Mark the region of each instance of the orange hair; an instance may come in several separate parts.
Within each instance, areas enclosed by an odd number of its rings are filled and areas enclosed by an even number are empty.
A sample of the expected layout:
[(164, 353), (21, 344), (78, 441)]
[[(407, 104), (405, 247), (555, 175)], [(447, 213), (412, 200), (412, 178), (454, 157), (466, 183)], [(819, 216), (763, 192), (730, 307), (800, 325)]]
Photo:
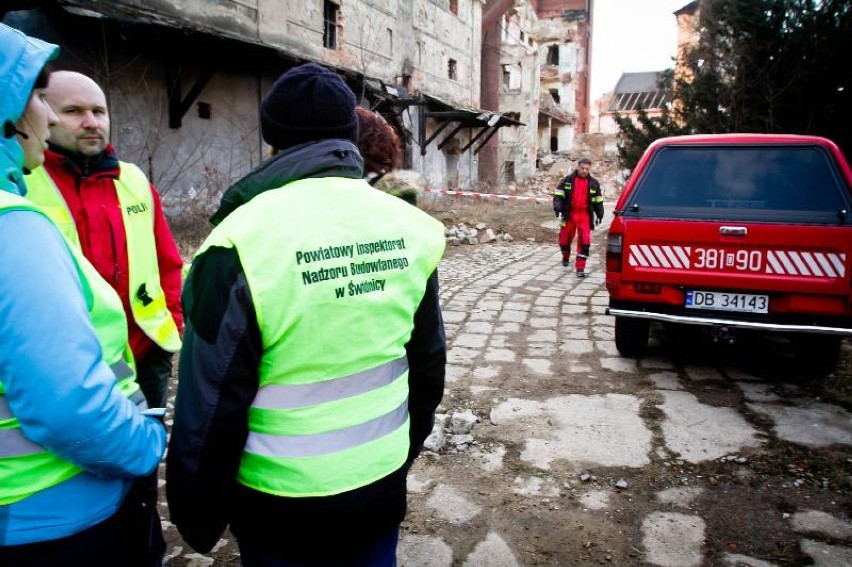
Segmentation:
[(356, 107), (356, 114), (358, 118), (358, 148), (364, 160), (365, 168), (365, 174), (383, 174), (399, 168), (401, 161), (401, 151), (399, 145), (399, 137), (396, 132), (381, 115), (373, 111), (360, 107)]

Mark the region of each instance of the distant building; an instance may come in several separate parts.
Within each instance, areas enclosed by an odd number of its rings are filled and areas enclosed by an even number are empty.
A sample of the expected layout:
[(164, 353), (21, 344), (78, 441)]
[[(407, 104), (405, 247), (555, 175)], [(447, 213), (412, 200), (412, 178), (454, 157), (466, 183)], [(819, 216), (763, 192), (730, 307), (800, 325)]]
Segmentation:
[(677, 55), (675, 67), (675, 77), (679, 79), (685, 77), (688, 72), (685, 66), (685, 55), (687, 51), (699, 43), (699, 38), (698, 24), (700, 16), (700, 4), (697, 0), (691, 2), (674, 12), (677, 21), (678, 29), (678, 40)]
[(664, 73), (663, 71), (623, 73), (614, 90), (606, 101), (605, 106), (599, 117), (599, 132), (605, 134), (615, 134), (620, 131), (615, 120), (615, 113), (636, 120), (640, 110), (645, 112), (649, 117), (661, 116), (663, 110), (671, 101), (671, 92), (660, 87), (660, 81)]
[(500, 165), (500, 180), (509, 183), (535, 175), (538, 141), (538, 128), (540, 81), (539, 48), (534, 33), (538, 19), (530, 0), (519, 0), (501, 18), (502, 33), (500, 62), (502, 75), (499, 102), (500, 113), (517, 121), (517, 125), (508, 125), (500, 130), (498, 161)]
[(592, 24), (593, 0), (538, 0), (535, 4), (539, 21), (536, 30), (536, 37), (539, 43), (540, 78), (541, 82), (539, 108), (539, 155), (568, 151), (573, 148), (575, 137), (590, 131), (590, 68), (592, 44)]

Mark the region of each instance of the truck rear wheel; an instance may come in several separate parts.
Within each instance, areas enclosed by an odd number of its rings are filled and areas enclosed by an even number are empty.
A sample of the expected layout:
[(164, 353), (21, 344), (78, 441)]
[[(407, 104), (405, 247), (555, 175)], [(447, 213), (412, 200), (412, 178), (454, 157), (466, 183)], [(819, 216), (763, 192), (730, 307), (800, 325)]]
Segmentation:
[(841, 347), (841, 337), (837, 335), (824, 335), (805, 333), (793, 336), (792, 342), (797, 364), (801, 372), (806, 375), (819, 378), (826, 376), (836, 369)]
[(648, 342), (650, 327), (650, 321), (646, 319), (623, 317), (615, 316), (615, 341), (617, 349), (622, 356), (629, 357), (635, 357), (641, 355), (646, 349)]

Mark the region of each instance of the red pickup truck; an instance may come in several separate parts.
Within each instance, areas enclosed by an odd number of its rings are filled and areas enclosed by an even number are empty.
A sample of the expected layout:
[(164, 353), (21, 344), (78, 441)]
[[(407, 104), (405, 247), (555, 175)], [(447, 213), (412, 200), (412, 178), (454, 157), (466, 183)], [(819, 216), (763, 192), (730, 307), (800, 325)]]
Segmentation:
[(819, 376), (835, 369), (842, 337), (852, 335), (852, 170), (838, 147), (828, 139), (812, 136), (755, 134), (722, 134), (664, 138), (651, 144), (638, 163), (619, 198), (608, 234), (606, 258), (606, 286), (610, 296), (608, 313), (615, 316), (615, 346), (623, 356), (638, 356), (646, 349), (651, 323), (699, 325), (707, 329), (715, 339), (731, 342), (743, 331), (782, 333), (790, 338), (802, 368)]

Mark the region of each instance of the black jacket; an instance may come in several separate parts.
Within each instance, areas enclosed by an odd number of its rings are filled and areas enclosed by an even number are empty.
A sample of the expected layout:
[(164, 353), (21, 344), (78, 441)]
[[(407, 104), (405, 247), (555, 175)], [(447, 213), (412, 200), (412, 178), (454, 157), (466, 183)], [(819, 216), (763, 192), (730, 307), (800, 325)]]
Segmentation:
[[(414, 319), (414, 328), (406, 349), (409, 366), (410, 447), (408, 461), (398, 470), (368, 486), (334, 496), (302, 498), (278, 497), (252, 490), (235, 482), (248, 431), (248, 410), (258, 390), (258, 369), (262, 354), (261, 336), (249, 288), (236, 250), (214, 246), (195, 259), (186, 281), (183, 297), (186, 328), (180, 358), (179, 381), (174, 423), (167, 458), (167, 495), (171, 519), (187, 543), (200, 552), (210, 551), (227, 525), (241, 541), (259, 541), (264, 549), (280, 549), (280, 556), (308, 557), (319, 548), (326, 553), (330, 544), (344, 551), (361, 541), (377, 537), (401, 522), (406, 511), (406, 474), (432, 428), (434, 412), (443, 394), (447, 344), (439, 305), (437, 272), (432, 274)], [(319, 171), (334, 171), (336, 176), (361, 177), (360, 157), (351, 143), (334, 141), (301, 146), (272, 158), (226, 192), (216, 221), (263, 191), (276, 188), (296, 178), (329, 176), (313, 174)]]

